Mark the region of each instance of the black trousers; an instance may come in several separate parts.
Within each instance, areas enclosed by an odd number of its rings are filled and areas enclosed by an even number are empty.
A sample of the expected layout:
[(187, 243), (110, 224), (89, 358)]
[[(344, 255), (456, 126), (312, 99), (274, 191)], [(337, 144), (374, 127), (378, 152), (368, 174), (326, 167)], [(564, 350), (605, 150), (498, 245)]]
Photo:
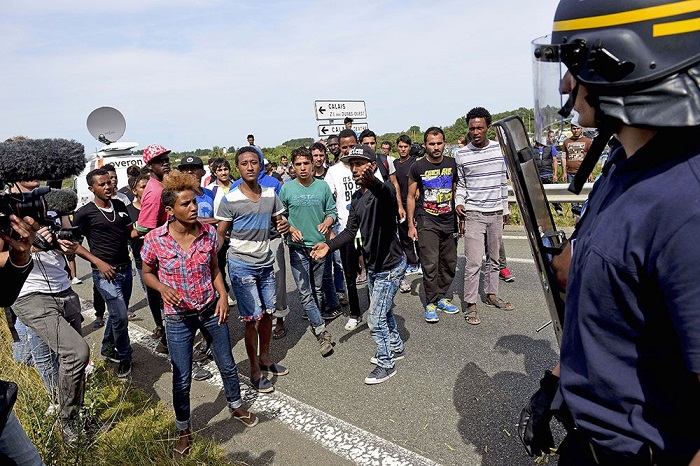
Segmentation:
[(441, 299), (445, 298), (455, 276), (457, 253), (456, 243), (454, 236), (454, 228), (448, 228), (423, 219), (419, 216), (418, 223), (418, 241), (419, 251), (423, 273), (423, 281), (426, 298), (426, 304), (433, 304)]
[(346, 284), (350, 313), (350, 317), (358, 317), (362, 315), (359, 303), (359, 298), (356, 281), (358, 277), (360, 252), (354, 247), (354, 241), (344, 244), (339, 250)]

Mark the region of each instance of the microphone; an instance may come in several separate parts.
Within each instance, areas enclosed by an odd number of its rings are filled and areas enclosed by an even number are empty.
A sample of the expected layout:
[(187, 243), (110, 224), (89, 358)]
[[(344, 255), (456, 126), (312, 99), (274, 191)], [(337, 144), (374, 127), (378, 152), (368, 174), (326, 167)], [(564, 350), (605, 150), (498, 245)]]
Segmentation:
[(36, 180), (45, 181), (69, 178), (80, 174), (85, 167), (86, 163), (83, 144), (73, 140), (55, 138), (57, 139), (26, 139), (0, 143), (0, 182), (7, 183)]
[(73, 191), (68, 189), (52, 189), (44, 195), (44, 199), (47, 211), (54, 211), (58, 216), (71, 215), (75, 210), (77, 208), (78, 200), (77, 194)]

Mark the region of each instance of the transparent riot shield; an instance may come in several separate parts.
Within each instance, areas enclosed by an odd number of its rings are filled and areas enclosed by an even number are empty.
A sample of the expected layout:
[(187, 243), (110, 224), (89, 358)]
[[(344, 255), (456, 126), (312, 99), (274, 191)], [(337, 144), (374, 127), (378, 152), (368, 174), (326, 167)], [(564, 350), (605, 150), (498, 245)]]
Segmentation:
[(511, 181), (519, 208), (527, 233), (540, 281), (558, 342), (561, 343), (562, 326), (564, 315), (564, 292), (560, 290), (550, 265), (552, 257), (560, 253), (566, 244), (566, 238), (563, 231), (557, 230), (550, 210), (545, 191), (533, 158), (533, 151), (522, 119), (517, 116), (510, 116), (493, 123), (500, 143), (505, 156)]

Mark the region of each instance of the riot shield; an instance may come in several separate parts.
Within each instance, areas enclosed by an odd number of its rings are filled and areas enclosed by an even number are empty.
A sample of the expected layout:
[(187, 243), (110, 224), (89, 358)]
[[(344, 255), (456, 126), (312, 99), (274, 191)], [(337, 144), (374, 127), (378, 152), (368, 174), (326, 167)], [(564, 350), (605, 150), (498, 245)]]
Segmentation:
[(534, 150), (531, 146), (524, 124), (519, 116), (510, 116), (493, 123), (500, 143), (505, 156), (510, 178), (528, 237), (547, 305), (558, 342), (561, 343), (562, 326), (564, 315), (565, 292), (560, 290), (550, 265), (552, 257), (560, 252), (567, 243), (563, 231), (557, 230), (550, 210), (545, 191), (532, 155)]

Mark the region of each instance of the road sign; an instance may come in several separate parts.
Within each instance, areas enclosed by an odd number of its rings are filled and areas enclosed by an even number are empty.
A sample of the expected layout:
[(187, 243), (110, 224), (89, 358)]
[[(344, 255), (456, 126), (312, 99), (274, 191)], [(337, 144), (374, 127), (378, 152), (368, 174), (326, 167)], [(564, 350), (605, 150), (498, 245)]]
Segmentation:
[[(331, 135), (337, 135), (345, 128), (345, 124), (333, 124), (331, 125), (318, 125), (318, 135), (321, 137), (327, 137)], [(367, 123), (353, 123), (351, 129), (355, 131), (358, 134), (369, 128)]]
[(316, 120), (325, 120), (344, 119), (346, 116), (354, 119), (365, 119), (367, 118), (365, 101), (324, 100), (316, 100), (315, 102)]

